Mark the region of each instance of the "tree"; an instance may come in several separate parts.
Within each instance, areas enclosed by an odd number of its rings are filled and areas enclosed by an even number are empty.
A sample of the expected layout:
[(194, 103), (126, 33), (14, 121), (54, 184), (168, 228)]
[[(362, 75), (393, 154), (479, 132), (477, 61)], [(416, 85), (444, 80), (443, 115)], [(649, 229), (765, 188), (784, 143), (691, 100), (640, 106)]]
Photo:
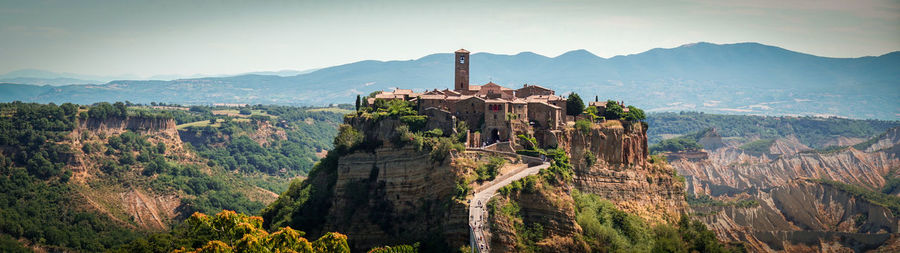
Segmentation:
[(356, 96), (355, 109), (357, 111), (359, 111), (361, 100), (361, 98), (359, 94)]
[(629, 112), (624, 115), (626, 120), (633, 121), (646, 119), (646, 117), (643, 110), (635, 107), (633, 106), (626, 106), (629, 110)]
[(567, 101), (566, 102), (566, 114), (568, 115), (575, 116), (581, 114), (585, 107), (583, 102), (579, 95), (576, 93), (572, 92), (568, 97)]
[(612, 100), (608, 100), (607, 102), (606, 109), (604, 115), (605, 118), (609, 120), (614, 120), (621, 119), (624, 115), (624, 110), (618, 103), (618, 102)]
[(252, 113), (252, 112), (248, 107), (244, 107), (239, 110), (239, 114), (244, 115), (251, 115)]

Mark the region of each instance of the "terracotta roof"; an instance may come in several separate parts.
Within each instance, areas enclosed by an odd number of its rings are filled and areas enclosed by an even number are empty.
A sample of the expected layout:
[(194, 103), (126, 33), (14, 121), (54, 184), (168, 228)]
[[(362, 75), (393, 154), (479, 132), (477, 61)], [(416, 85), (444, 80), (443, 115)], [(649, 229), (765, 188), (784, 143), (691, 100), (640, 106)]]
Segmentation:
[(442, 100), (446, 98), (448, 96), (443, 95), (433, 94), (423, 94), (425, 95), (420, 95), (419, 98), (423, 100), (428, 99), (438, 99)]
[(470, 85), (469, 88), (470, 91), (476, 91), (480, 90), (482, 86), (480, 85)]
[(600, 107), (604, 107), (605, 109), (607, 102), (605, 101), (597, 101), (595, 102), (591, 102), (590, 101), (589, 106)]
[(375, 98), (384, 99), (401, 99), (405, 97), (402, 95), (398, 95), (387, 92), (385, 93), (383, 93), (377, 94)]
[(519, 89), (532, 88), (536, 88), (545, 90), (549, 91), (553, 91), (552, 90), (538, 85), (533, 85), (525, 84), (522, 86), (524, 87)]
[(499, 99), (488, 99), (484, 101), (487, 103), (506, 103), (510, 101)]
[(518, 98), (511, 101), (511, 103), (518, 104), (526, 104), (527, 102), (527, 101), (523, 99), (518, 99)]
[(392, 92), (395, 94), (400, 95), (409, 95), (413, 93), (414, 92), (410, 89), (396, 89)]
[(446, 95), (460, 95), (460, 93), (452, 90), (446, 89), (442, 90), (444, 91), (440, 91)]
[(457, 53), (470, 53), (470, 52), (464, 49), (460, 49), (455, 52)]
[[(501, 91), (502, 90), (512, 90), (512, 89), (504, 87), (492, 82), (490, 82), (481, 86), (481, 89), (491, 87), (499, 87)], [(471, 91), (471, 88), (470, 89)]]
[(443, 94), (442, 92), (435, 89), (436, 90), (428, 91), (425, 92), (421, 95), (439, 95)]
[(531, 104), (537, 104), (550, 107), (554, 109), (562, 109), (559, 107), (551, 104), (545, 103), (547, 102), (535, 101), (529, 101), (529, 107), (531, 107), (530, 103)]
[(480, 100), (484, 101), (486, 99), (480, 98), (482, 97), (472, 96), (462, 96), (461, 95), (460, 100), (466, 100), (474, 98)]

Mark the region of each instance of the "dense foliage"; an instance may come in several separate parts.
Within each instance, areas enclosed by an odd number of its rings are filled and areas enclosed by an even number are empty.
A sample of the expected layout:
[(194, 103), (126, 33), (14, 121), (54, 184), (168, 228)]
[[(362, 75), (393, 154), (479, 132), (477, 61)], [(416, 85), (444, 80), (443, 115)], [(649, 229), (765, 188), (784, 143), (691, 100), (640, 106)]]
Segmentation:
[[(287, 189), (287, 178), (306, 174), (318, 159), (315, 152), (334, 148), (331, 141), (337, 133), (336, 128), (342, 117), (338, 112), (310, 108), (279, 106), (266, 106), (258, 105), (248, 108), (261, 112), (261, 115), (253, 115), (246, 118), (223, 115), (218, 115), (212, 118), (214, 124), (202, 124), (184, 127), (180, 132), (183, 140), (188, 141), (201, 156), (212, 161), (211, 165), (221, 166), (227, 170), (241, 172), (245, 174), (268, 179), (255, 183), (260, 187), (279, 193)], [(199, 112), (215, 108), (200, 107)]]
[[(84, 211), (84, 202), (73, 194), (73, 189), (67, 182), (72, 172), (64, 168), (74, 151), (62, 143), (68, 139), (68, 134), (75, 126), (78, 107), (72, 104), (54, 105), (16, 103), (0, 104), (0, 233), (53, 247), (57, 247), (96, 252), (124, 242), (137, 235), (133, 232), (116, 224), (104, 215)], [(2, 239), (2, 244), (11, 244), (9, 240)]]
[[(97, 252), (125, 243), (140, 235), (133, 230), (109, 219), (110, 215), (87, 211), (95, 209), (78, 192), (87, 190), (125, 187), (149, 190), (159, 193), (180, 195), (183, 204), (175, 210), (180, 213), (213, 212), (228, 209), (254, 214), (263, 208), (262, 203), (248, 199), (242, 189), (249, 187), (245, 181), (217, 168), (269, 171), (291, 167), (297, 176), (319, 159), (312, 153), (331, 147), (330, 139), (335, 133), (336, 122), (340, 120), (339, 112), (306, 108), (275, 106), (253, 106), (254, 115), (247, 117), (212, 113), (223, 108), (196, 106), (189, 108), (127, 106), (131, 103), (98, 103), (91, 106), (79, 106), (67, 103), (59, 106), (15, 102), (0, 104), (0, 211), (0, 245), (5, 249), (15, 248), (2, 246), (14, 242), (6, 238), (20, 239), (52, 249)], [(174, 119), (176, 123), (190, 125), (181, 134), (189, 141), (197, 141), (194, 146), (205, 159), (195, 162), (186, 162), (189, 154), (175, 152), (158, 138), (151, 140), (145, 135), (129, 131), (120, 134), (104, 132), (80, 131), (78, 135), (71, 134), (79, 124), (103, 122), (108, 125), (128, 118), (147, 119)], [(93, 173), (86, 185), (69, 182), (72, 172), (68, 169), (78, 155), (97, 167), (100, 173)], [(273, 128), (284, 129), (284, 138), (271, 141), (266, 145), (261, 145), (249, 138), (263, 120), (273, 124)], [(195, 138), (198, 130), (214, 134), (214, 138)], [(222, 142), (204, 141), (220, 137)], [(186, 149), (179, 147), (179, 151), (191, 151), (189, 144)]]
[(784, 137), (792, 135), (797, 137), (803, 144), (819, 149), (823, 144), (837, 136), (856, 138), (868, 138), (882, 133), (893, 127), (900, 126), (900, 122), (896, 121), (872, 120), (859, 120), (840, 118), (801, 117), (777, 117), (709, 114), (697, 112), (682, 112), (678, 113), (656, 113), (650, 114), (647, 121), (649, 125), (648, 137), (651, 144), (659, 142), (663, 139), (661, 134), (672, 134), (681, 135), (695, 132), (714, 127), (722, 137), (755, 137), (765, 139)]
[(667, 139), (660, 142), (649, 147), (650, 153), (655, 154), (661, 152), (673, 152), (692, 151), (696, 151), (702, 149), (702, 145), (698, 144), (696, 140), (692, 138), (680, 137), (675, 138)]
[(687, 216), (682, 217), (677, 227), (661, 224), (652, 227), (639, 217), (621, 210), (612, 203), (593, 194), (584, 194), (576, 190), (572, 194), (576, 208), (576, 221), (583, 229), (583, 238), (594, 252), (738, 252), (744, 250), (739, 247), (729, 247), (720, 243), (713, 232), (709, 230), (700, 221), (692, 220)]
[(169, 233), (156, 234), (145, 239), (140, 239), (120, 248), (116, 251), (127, 252), (350, 252), (346, 236), (338, 233), (327, 233), (316, 240), (311, 242), (302, 237), (306, 233), (287, 227), (279, 228), (270, 233), (263, 228), (263, 219), (259, 217), (253, 217), (225, 210), (213, 216), (209, 216), (202, 213), (195, 213)]

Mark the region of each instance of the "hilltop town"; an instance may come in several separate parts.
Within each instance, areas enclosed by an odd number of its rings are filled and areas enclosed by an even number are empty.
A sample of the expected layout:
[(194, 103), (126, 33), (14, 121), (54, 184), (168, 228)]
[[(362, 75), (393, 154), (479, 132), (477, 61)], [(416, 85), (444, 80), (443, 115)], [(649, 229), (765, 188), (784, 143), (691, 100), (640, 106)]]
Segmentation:
[[(364, 101), (366, 106), (376, 107), (378, 101), (402, 100), (415, 103), (419, 114), (429, 116), (429, 121), (437, 121), (433, 125), (455, 126), (455, 122), (464, 122), (468, 127), (466, 142), (467, 147), (479, 147), (496, 143), (508, 144), (498, 146), (503, 150), (512, 151), (519, 135), (533, 136), (542, 143), (552, 143), (566, 124), (588, 116), (578, 112), (567, 112), (567, 97), (557, 95), (554, 90), (533, 84), (524, 84), (518, 89), (507, 88), (492, 82), (481, 85), (471, 85), (469, 80), (470, 52), (464, 49), (455, 51), (455, 68), (454, 89), (436, 89), (417, 92), (410, 89), (398, 89), (378, 92)], [(608, 101), (595, 100), (588, 105), (596, 116), (605, 114)], [(623, 113), (629, 112), (629, 108), (624, 106), (621, 102), (617, 102)]]

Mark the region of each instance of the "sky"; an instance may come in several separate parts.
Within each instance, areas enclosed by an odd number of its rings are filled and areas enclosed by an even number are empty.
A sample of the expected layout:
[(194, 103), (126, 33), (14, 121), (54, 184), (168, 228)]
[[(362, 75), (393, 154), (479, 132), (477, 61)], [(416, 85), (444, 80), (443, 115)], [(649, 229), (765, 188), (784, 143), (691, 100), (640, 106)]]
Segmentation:
[(605, 1), (562, 0), (544, 1), (268, 1), (264, 3), (222, 0), (210, 1), (16, 1), (0, 0), (0, 74), (24, 68), (103, 76), (128, 75), (147, 77), (158, 75), (217, 75), (261, 71), (314, 69), (365, 60), (411, 60), (435, 53), (448, 53), (460, 48), (475, 52), (510, 54), (527, 51), (553, 57), (572, 50), (585, 49), (601, 57), (639, 53), (654, 48), (670, 48), (701, 41), (719, 43), (757, 42), (815, 55), (831, 57), (875, 56), (900, 50), (900, 0), (833, 0), (799, 1), (771, 0)]

